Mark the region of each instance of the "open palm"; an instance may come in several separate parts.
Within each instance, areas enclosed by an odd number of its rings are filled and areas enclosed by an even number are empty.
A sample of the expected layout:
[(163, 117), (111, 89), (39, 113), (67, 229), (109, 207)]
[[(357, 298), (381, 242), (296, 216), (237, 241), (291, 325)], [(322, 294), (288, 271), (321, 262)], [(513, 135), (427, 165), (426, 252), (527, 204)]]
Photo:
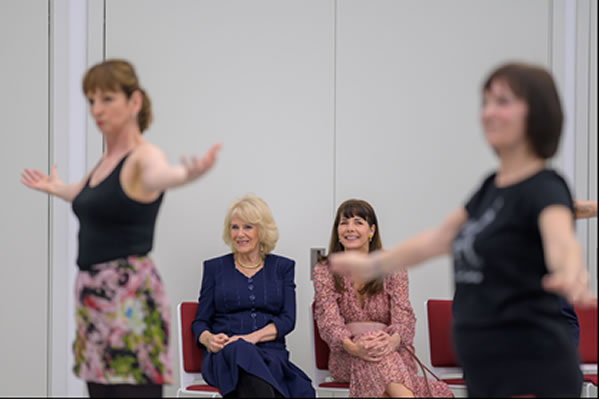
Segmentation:
[(26, 168), (21, 174), (21, 182), (26, 186), (33, 189), (48, 193), (50, 193), (53, 187), (57, 184), (61, 182), (56, 169), (56, 165), (52, 165), (50, 175), (47, 175), (40, 171), (36, 169), (32, 171)]
[(216, 155), (220, 148), (221, 148), (221, 144), (216, 144), (211, 147), (211, 149), (200, 158), (194, 156), (189, 160), (183, 156), (181, 160), (186, 170), (187, 174), (187, 181), (190, 182), (198, 178), (210, 169), (214, 164), (216, 159)]

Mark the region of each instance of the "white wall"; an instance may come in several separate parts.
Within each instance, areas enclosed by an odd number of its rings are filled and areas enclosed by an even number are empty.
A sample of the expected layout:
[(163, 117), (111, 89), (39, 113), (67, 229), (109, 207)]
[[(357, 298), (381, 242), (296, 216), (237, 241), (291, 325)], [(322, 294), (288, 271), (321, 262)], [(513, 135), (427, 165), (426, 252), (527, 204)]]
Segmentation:
[(2, 118), (2, 131), (0, 135), (0, 180), (3, 186), (0, 213), (0, 239), (3, 263), (0, 273), (0, 319), (2, 323), (0, 346), (0, 396), (15, 397), (43, 397), (47, 396), (48, 276), (48, 229), (49, 203), (48, 196), (32, 192), (20, 183), (20, 174), (24, 167), (36, 168), (44, 171), (48, 170), (49, 131), (48, 122), (48, 2), (36, 0), (1, 0), (0, 5), (0, 56), (2, 63), (0, 78), (0, 106)]
[[(339, 2), (337, 27), (336, 198), (338, 204), (350, 197), (359, 197), (371, 202), (378, 214), (384, 247), (389, 247), (413, 234), (438, 224), (455, 209), (462, 206), (481, 182), (496, 166), (496, 159), (484, 140), (479, 121), (482, 82), (493, 68), (508, 60), (521, 60), (549, 66), (549, 3), (544, 0), (523, 2), (519, 0), (495, 2), (475, 0), (441, 1), (347, 0)], [(454, 291), (452, 264), (447, 256), (409, 270), (410, 298), (417, 318), (415, 348), (421, 359), (426, 360), (426, 341), (424, 302), (430, 298), (452, 298)]]
[[(164, 280), (171, 305), (173, 333), (171, 339), (173, 354), (177, 362), (177, 336), (175, 306), (179, 301), (198, 299), (202, 272), (202, 261), (229, 252), (221, 238), (224, 216), (230, 202), (249, 192), (262, 196), (270, 207), (280, 231), (280, 239), (274, 252), (296, 260), (297, 322), (295, 331), (287, 337), (292, 360), (310, 374), (312, 354), (308, 350), (308, 306), (312, 300), (312, 287), (309, 277), (309, 247), (326, 242), (333, 214), (333, 60), (333, 5), (331, 1), (313, 0), (209, 1), (181, 0), (175, 1), (119, 0), (106, 2), (106, 57), (126, 57), (136, 66), (141, 82), (151, 97), (156, 119), (146, 135), (148, 139), (163, 148), (172, 162), (177, 162), (181, 155), (198, 154), (207, 150), (212, 143), (222, 141), (224, 145), (215, 169), (194, 185), (167, 193), (157, 223), (154, 257)], [(131, 21), (136, 19), (136, 29), (131, 30)], [(175, 385), (165, 392), (174, 395)]]
[[(2, 242), (7, 267), (1, 280), (1, 317), (7, 321), (0, 354), (16, 355), (0, 366), (1, 396), (74, 396), (87, 394), (71, 373), (72, 289), (70, 281), (74, 272), (74, 225), (68, 206), (20, 188), (17, 175), (24, 165), (47, 169), (50, 161), (62, 162), (61, 176), (74, 179), (95, 164), (103, 149), (95, 124), (85, 121), (78, 86), (84, 68), (106, 57), (125, 57), (133, 62), (154, 103), (155, 121), (146, 137), (163, 148), (173, 163), (183, 154), (200, 153), (217, 140), (225, 144), (216, 169), (196, 185), (168, 193), (159, 217), (154, 255), (166, 285), (173, 313), (171, 342), (176, 356), (177, 334), (173, 312), (178, 301), (197, 299), (203, 260), (228, 251), (220, 239), (223, 214), (231, 200), (251, 191), (267, 199), (282, 233), (276, 252), (297, 260), (298, 322), (288, 341), (292, 359), (310, 375), (312, 371), (307, 319), (313, 290), (309, 277), (309, 248), (326, 247), (336, 206), (349, 197), (368, 199), (376, 209), (386, 247), (434, 223), (464, 201), (486, 171), (494, 167), (494, 159), (481, 138), (477, 112), (481, 80), (494, 65), (512, 57), (544, 64), (554, 71), (562, 95), (573, 100), (568, 112), (571, 145), (553, 162), (560, 170), (571, 171), (575, 196), (597, 198), (597, 2), (586, 0), (485, 1), (297, 0), (283, 2), (274, 0), (105, 0), (2, 0), (0, 4), (1, 58), (18, 60), (0, 78), (0, 103), (9, 111), (3, 121), (12, 136), (2, 134), (2, 166), (3, 182), (10, 182), (3, 213)], [(417, 314), (417, 351), (424, 359), (423, 299), (452, 296), (451, 266), (448, 259), (439, 259), (410, 272), (412, 304)], [(588, 263), (597, 278), (597, 221), (578, 222), (578, 232), (588, 243)], [(32, 307), (26, 318), (13, 307), (16, 298)], [(165, 392), (174, 395), (177, 384)]]

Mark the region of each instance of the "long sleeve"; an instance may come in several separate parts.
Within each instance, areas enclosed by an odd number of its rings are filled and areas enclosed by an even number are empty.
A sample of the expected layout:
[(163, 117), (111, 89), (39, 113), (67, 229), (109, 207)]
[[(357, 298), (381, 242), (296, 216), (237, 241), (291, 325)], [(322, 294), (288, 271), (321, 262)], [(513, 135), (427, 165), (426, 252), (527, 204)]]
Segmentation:
[(198, 339), (201, 333), (205, 330), (210, 330), (212, 324), (211, 321), (215, 311), (215, 300), (214, 302), (215, 286), (214, 272), (209, 263), (205, 262), (204, 263), (202, 282), (196, 315), (191, 327), (194, 335), (195, 341), (198, 346), (203, 347), (199, 344)]
[(277, 329), (277, 339), (280, 339), (284, 337), (294, 329), (296, 320), (296, 298), (294, 277), (295, 271), (295, 262), (292, 260), (282, 258), (278, 258), (276, 263), (286, 263), (280, 268), (283, 268), (283, 299), (284, 303), (280, 313), (272, 317), (271, 320), (275, 325)]
[(344, 320), (340, 312), (337, 301), (341, 295), (335, 289), (332, 275), (326, 265), (322, 264), (317, 264), (313, 271), (313, 280), (315, 295), (315, 318), (321, 337), (329, 346), (331, 351), (343, 351), (342, 343), (344, 339), (352, 336), (351, 332), (346, 328)]
[(386, 331), (390, 335), (397, 333), (399, 334), (403, 344), (412, 345), (414, 339), (416, 319), (409, 298), (409, 292), (408, 275), (406, 270), (401, 271), (393, 274), (386, 279), (385, 284), (385, 290), (390, 297), (390, 318), (391, 322)]

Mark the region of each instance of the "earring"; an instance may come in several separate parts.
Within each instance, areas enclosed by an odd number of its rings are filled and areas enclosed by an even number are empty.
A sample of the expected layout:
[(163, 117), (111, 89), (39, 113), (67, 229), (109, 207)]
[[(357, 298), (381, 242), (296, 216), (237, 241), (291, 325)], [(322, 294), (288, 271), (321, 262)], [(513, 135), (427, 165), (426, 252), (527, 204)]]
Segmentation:
[(371, 242), (373, 238), (373, 235), (371, 234), (369, 234), (369, 242)]

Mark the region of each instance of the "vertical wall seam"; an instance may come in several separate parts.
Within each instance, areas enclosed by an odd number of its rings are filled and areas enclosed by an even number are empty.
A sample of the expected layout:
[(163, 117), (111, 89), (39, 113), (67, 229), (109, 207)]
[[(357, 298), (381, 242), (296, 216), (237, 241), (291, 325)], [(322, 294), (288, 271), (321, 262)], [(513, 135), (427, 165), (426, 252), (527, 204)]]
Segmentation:
[[(102, 37), (102, 60), (105, 61), (106, 59), (106, 20), (107, 0), (103, 0), (103, 13), (102, 28), (103, 32)], [(105, 146), (105, 142), (103, 139), (102, 144), (102, 153), (104, 153), (106, 149)], [(87, 131), (86, 133), (86, 140), (87, 138)], [(87, 159), (86, 162), (87, 164)]]
[(333, 191), (332, 189), (333, 197), (332, 213), (335, 213), (336, 207), (336, 199), (337, 193), (336, 189), (337, 181), (337, 157), (336, 159), (337, 151), (337, 56), (338, 58), (337, 49), (337, 38), (338, 40), (337, 32), (338, 28), (337, 26), (338, 0), (333, 0), (334, 13), (333, 24)]
[[(593, 152), (590, 139), (591, 129), (590, 119), (593, 114), (592, 107), (592, 92), (590, 83), (594, 80), (592, 78), (594, 71), (592, 67), (592, 46), (593, 42), (592, 35), (594, 34), (593, 25), (593, 0), (588, 2), (588, 30), (587, 34), (588, 38), (587, 53), (588, 76), (587, 79), (587, 106), (586, 131), (587, 167), (587, 173), (586, 186), (588, 199), (593, 199), (593, 189), (591, 169), (593, 166)], [(592, 265), (594, 258), (594, 253), (596, 253), (598, 247), (594, 240), (594, 232), (592, 224), (588, 222), (587, 227), (588, 250), (586, 255), (588, 270), (596, 269), (596, 265)], [(597, 161), (597, 153), (596, 158)]]
[[(51, 398), (52, 382), (51, 368), (52, 356), (52, 292), (52, 266), (52, 235), (51, 235), (53, 223), (52, 214), (52, 199), (50, 195), (47, 195), (47, 259), (47, 294), (46, 327), (47, 331), (46, 338), (46, 396)], [(47, 141), (48, 171), (50, 172), (53, 160), (52, 153), (53, 130), (52, 107), (51, 97), (52, 93), (52, 51), (51, 42), (52, 38), (51, 21), (51, 0), (47, 0), (47, 9), (48, 17), (47, 22), (48, 26), (47, 61), (47, 114), (48, 130)]]
[(553, 49), (554, 37), (553, 33), (554, 25), (554, 15), (553, 11), (554, 7), (554, 0), (550, 0), (549, 3), (548, 27), (548, 50), (547, 64), (552, 71), (553, 63)]
[(103, 31), (102, 40), (103, 41), (102, 46), (103, 51), (102, 55), (103, 61), (106, 60), (106, 0), (103, 0), (103, 20), (102, 27)]

